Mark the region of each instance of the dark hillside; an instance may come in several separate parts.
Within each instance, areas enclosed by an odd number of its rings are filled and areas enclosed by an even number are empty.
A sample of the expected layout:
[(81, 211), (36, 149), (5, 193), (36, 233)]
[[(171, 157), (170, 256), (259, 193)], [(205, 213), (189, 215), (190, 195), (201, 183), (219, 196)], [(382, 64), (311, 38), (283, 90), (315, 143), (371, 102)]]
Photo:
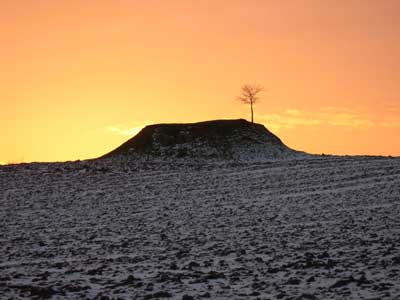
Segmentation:
[(160, 124), (150, 125), (141, 130), (137, 135), (103, 157), (111, 157), (117, 155), (123, 155), (142, 154), (158, 156), (179, 157), (194, 157), (211, 158), (238, 159), (271, 158), (292, 155), (298, 153), (284, 145), (281, 140), (262, 125), (258, 124), (254, 124), (242, 119), (236, 120), (218, 120), (195, 123), (179, 124)]

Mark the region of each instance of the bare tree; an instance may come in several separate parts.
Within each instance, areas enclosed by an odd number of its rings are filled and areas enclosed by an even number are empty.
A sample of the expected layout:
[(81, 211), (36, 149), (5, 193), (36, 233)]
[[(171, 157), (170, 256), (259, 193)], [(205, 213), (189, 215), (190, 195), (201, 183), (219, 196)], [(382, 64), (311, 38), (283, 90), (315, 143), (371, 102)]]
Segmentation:
[(237, 97), (238, 100), (245, 104), (250, 104), (251, 110), (251, 122), (254, 123), (253, 118), (253, 106), (259, 99), (258, 94), (263, 91), (264, 91), (263, 87), (259, 85), (254, 85), (246, 84), (242, 86), (240, 96)]

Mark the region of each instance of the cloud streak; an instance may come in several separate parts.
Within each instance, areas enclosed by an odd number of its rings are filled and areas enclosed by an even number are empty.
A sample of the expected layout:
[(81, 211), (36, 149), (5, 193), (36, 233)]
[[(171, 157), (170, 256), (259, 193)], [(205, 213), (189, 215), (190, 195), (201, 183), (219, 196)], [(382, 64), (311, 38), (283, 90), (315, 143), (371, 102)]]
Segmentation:
[(388, 119), (390, 120), (386, 120), (380, 123), (380, 124), (382, 127), (391, 128), (400, 128), (400, 120), (396, 119), (391, 119), (393, 120)]
[(144, 128), (146, 126), (153, 123), (150, 121), (146, 120), (145, 122), (141, 123), (134, 124), (134, 126), (129, 126), (131, 127), (118, 125), (107, 126), (104, 130), (108, 133), (119, 135), (122, 136), (133, 136), (140, 132), (140, 130)]
[[(384, 126), (383, 123), (377, 123), (367, 116), (347, 108), (331, 107), (327, 107), (316, 111), (308, 111), (292, 108), (288, 109), (283, 112), (270, 114), (259, 117), (262, 121), (267, 122), (269, 127), (275, 130), (286, 129), (292, 129), (301, 126), (332, 126), (354, 128), (366, 128), (376, 126)], [(400, 125), (399, 122), (385, 122), (386, 126), (396, 126)]]

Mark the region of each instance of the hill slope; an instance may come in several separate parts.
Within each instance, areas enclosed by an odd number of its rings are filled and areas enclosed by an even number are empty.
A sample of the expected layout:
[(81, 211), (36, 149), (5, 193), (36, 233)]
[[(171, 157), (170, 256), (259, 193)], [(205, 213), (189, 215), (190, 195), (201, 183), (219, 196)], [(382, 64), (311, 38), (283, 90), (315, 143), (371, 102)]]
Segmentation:
[(242, 119), (236, 120), (219, 120), (196, 123), (180, 124), (158, 124), (147, 126), (138, 133), (137, 135), (103, 157), (109, 157), (117, 155), (127, 155), (144, 154), (162, 157), (183, 157), (206, 158), (238, 159), (242, 160), (253, 159), (258, 159), (281, 158), (295, 155), (300, 153), (289, 148), (276, 136), (262, 125), (258, 124), (253, 124)]

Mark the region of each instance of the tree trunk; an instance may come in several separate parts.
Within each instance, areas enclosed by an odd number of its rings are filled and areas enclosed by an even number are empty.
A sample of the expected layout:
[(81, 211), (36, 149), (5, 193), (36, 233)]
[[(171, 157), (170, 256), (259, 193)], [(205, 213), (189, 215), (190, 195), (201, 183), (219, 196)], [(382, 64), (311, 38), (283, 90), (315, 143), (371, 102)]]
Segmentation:
[(251, 103), (251, 123), (253, 124), (254, 123), (253, 120), (253, 104), (251, 101), (250, 105)]

